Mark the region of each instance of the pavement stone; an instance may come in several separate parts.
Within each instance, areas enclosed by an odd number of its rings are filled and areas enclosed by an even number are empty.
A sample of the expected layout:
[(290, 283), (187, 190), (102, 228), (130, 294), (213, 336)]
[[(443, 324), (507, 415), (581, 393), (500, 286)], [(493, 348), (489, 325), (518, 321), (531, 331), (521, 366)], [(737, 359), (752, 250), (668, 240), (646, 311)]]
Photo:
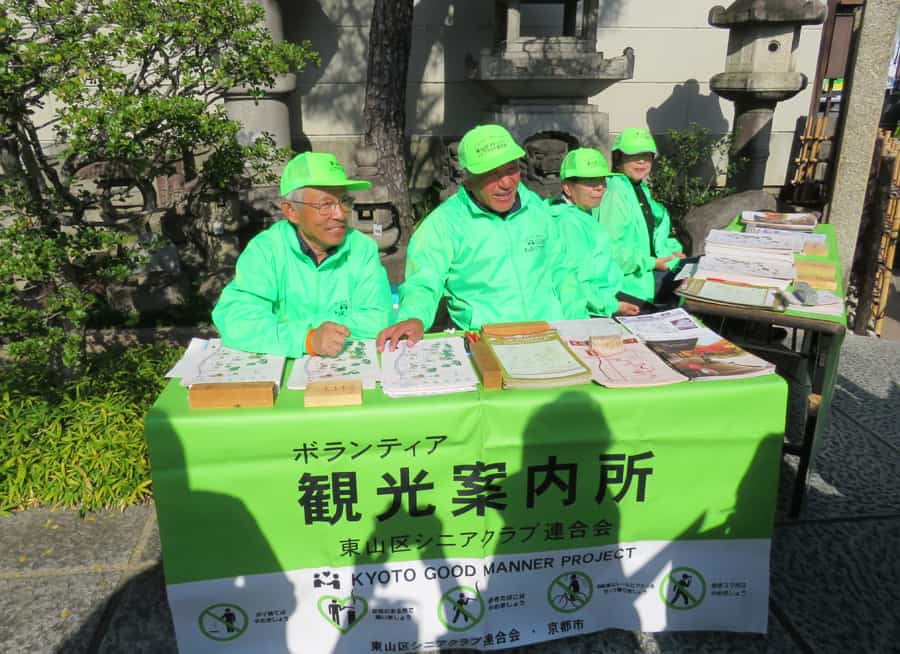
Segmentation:
[(35, 509), (0, 519), (0, 570), (37, 570), (47, 568), (91, 569), (96, 567), (123, 566), (127, 564), (146, 524), (153, 512), (152, 505), (134, 505), (122, 511), (107, 511), (80, 516), (78, 512), (69, 510)]
[(899, 595), (897, 585), (900, 580), (900, 560), (897, 556), (897, 545), (900, 541), (900, 516), (891, 519), (801, 523), (779, 527), (773, 540), (771, 601), (779, 613), (787, 617), (791, 628), (801, 637), (805, 647), (801, 650), (818, 654), (844, 654), (848, 652), (885, 653), (900, 651), (900, 621), (895, 620)]
[(99, 624), (103, 607), (116, 588), (121, 576), (120, 572), (53, 576), (46, 575), (0, 578), (0, 652), (12, 654), (60, 652), (65, 654), (87, 652)]

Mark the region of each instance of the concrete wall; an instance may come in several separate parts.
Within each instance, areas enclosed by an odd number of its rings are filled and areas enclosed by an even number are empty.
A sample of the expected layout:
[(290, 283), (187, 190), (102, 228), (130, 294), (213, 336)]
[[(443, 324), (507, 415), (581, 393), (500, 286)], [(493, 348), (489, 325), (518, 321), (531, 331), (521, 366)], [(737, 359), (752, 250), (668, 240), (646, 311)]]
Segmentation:
[[(646, 126), (659, 135), (695, 122), (721, 135), (730, 132), (734, 106), (709, 91), (708, 78), (724, 70), (728, 30), (709, 27), (706, 17), (715, 0), (601, 0), (598, 33), (598, 49), (608, 57), (620, 56), (626, 46), (635, 49), (634, 79), (616, 83), (590, 100), (609, 115), (611, 136), (627, 126)], [(285, 36), (288, 40), (309, 38), (322, 55), (322, 66), (301, 73), (292, 103), (294, 146), (312, 145), (315, 149), (331, 149), (348, 164), (352, 163), (352, 150), (362, 133), (367, 39), (372, 0), (307, 0), (301, 3), (284, 3)], [(494, 100), (492, 96), (466, 77), (466, 57), (492, 45), (493, 2), (486, 0), (417, 0), (408, 90), (408, 130), (414, 149), (420, 155), (427, 151), (429, 137), (457, 136), (479, 122)], [(806, 114), (811, 94), (809, 88), (776, 108), (766, 185), (783, 185), (796, 121)], [(525, 5), (523, 32), (536, 35), (550, 33), (560, 14), (557, 8)], [(814, 77), (821, 32), (820, 25), (802, 29), (797, 69)]]

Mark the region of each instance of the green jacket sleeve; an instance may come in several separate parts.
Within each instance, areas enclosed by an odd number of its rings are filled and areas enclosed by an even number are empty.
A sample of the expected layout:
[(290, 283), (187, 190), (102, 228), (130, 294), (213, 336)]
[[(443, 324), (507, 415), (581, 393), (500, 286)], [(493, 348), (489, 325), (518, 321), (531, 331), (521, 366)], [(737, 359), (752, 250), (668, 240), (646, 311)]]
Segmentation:
[(598, 219), (605, 229), (611, 244), (612, 254), (622, 273), (627, 275), (640, 271), (649, 271), (655, 267), (655, 258), (644, 252), (635, 224), (643, 228), (644, 218), (636, 198), (629, 198), (628, 194), (634, 195), (629, 187), (610, 187), (596, 211)]
[(555, 220), (549, 221), (550, 243), (555, 245), (554, 249), (553, 272), (554, 285), (565, 319), (580, 319), (588, 317), (588, 298), (578, 278), (576, 266), (567, 253), (565, 240), (557, 226)]
[(426, 331), (432, 326), (440, 299), (443, 294), (452, 259), (453, 246), (449, 232), (440, 214), (433, 214), (425, 218), (412, 237), (407, 250), (405, 280), (400, 289), (400, 299), (398, 315), (398, 321), (414, 318), (420, 319)]
[(365, 245), (365, 256), (361, 259), (355, 281), (356, 286), (351, 301), (352, 310), (344, 325), (350, 329), (352, 338), (375, 338), (380, 331), (390, 324), (393, 310), (391, 293), (386, 271), (380, 260), (378, 249), (373, 241), (361, 241), (361, 245)]
[(226, 286), (212, 313), (213, 321), (220, 333), (225, 346), (246, 351), (293, 357), (305, 355), (305, 342), (307, 333), (312, 326), (312, 316), (282, 321), (276, 316), (277, 288), (277, 271), (270, 261), (271, 256), (257, 240), (252, 240), (237, 261), (235, 278)]
[[(671, 230), (671, 221), (669, 213), (666, 207), (651, 197), (648, 191), (649, 202), (654, 214), (658, 221), (653, 233), (654, 243), (654, 249), (659, 257), (671, 256), (674, 252), (683, 252), (683, 248), (679, 241), (675, 238), (670, 236)], [(667, 265), (671, 269), (678, 265), (678, 259), (673, 259)]]

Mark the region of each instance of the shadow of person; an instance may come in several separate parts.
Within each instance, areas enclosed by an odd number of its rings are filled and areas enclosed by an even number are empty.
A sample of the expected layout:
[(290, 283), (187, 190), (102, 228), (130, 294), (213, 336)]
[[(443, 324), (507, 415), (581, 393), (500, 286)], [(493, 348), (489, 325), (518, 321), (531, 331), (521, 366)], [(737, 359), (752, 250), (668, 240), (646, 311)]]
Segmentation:
[[(167, 593), (180, 651), (189, 652), (219, 651), (225, 642), (244, 651), (280, 653), (300, 649), (289, 637), (288, 621), (298, 607), (295, 589), (271, 543), (276, 542), (271, 519), (264, 527), (266, 502), (257, 501), (263, 494), (257, 484), (246, 484), (254, 469), (265, 466), (265, 458), (248, 460), (241, 445), (241, 427), (227, 434), (223, 427), (224, 411), (194, 412), (188, 411), (185, 390), (171, 384), (145, 418), (145, 435), (148, 442)], [(247, 425), (260, 410), (242, 409), (240, 415), (233, 409), (227, 415), (228, 423)], [(241, 493), (243, 500), (224, 491), (230, 489)]]
[[(688, 79), (684, 83), (675, 85), (669, 97), (656, 107), (650, 107), (646, 113), (646, 121), (650, 130), (658, 140), (661, 151), (664, 155), (668, 144), (667, 133), (671, 130), (685, 130), (695, 125), (708, 130), (711, 138), (718, 139), (729, 134), (729, 123), (722, 112), (719, 97), (713, 93), (704, 95), (700, 93), (700, 83), (695, 79)], [(684, 171), (689, 174), (706, 178), (714, 177), (717, 171), (716, 162), (710, 158), (700, 162), (690, 171)]]
[(483, 593), (488, 610), (484, 626), (484, 645), (518, 645), (581, 635), (614, 627), (638, 629), (639, 617), (624, 595), (609, 592), (626, 578), (634, 548), (621, 542), (619, 502), (643, 501), (650, 466), (643, 466), (645, 442), (628, 443), (614, 438), (597, 394), (573, 390), (544, 389), (509, 393), (485, 393), (482, 400), (485, 429), (484, 458), (486, 465), (502, 465), (505, 473), (494, 501), (497, 508), (485, 514), (485, 532), (494, 535), (484, 548), (485, 588)]

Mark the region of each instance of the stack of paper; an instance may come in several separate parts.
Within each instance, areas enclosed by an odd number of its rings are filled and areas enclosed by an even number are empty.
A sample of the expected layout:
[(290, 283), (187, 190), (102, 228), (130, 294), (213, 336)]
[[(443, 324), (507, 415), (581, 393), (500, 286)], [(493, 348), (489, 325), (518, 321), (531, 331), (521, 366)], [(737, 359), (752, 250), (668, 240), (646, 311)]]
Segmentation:
[(502, 370), (504, 388), (528, 388), (565, 386), (588, 383), (591, 377), (589, 368), (583, 364), (563, 342), (555, 330), (550, 330), (537, 334), (514, 336), (485, 336), (484, 340), (491, 346)]
[(765, 227), (760, 227), (753, 225), (748, 225), (746, 229), (746, 233), (753, 234), (780, 235), (789, 238), (793, 245), (795, 252), (810, 256), (817, 256), (828, 257), (829, 251), (826, 234), (821, 233), (799, 232), (786, 232)]
[(277, 390), (280, 385), (286, 357), (244, 352), (222, 346), (220, 339), (195, 339), (191, 341), (181, 360), (167, 373), (166, 377), (180, 377), (182, 386), (191, 386), (196, 384), (254, 382), (272, 382)]
[(748, 352), (709, 329), (701, 326), (683, 308), (644, 316), (618, 318), (630, 331), (644, 340), (647, 346), (677, 372), (694, 381), (750, 377), (773, 373), (775, 369), (774, 365)]
[(789, 301), (788, 308), (793, 311), (831, 316), (839, 316), (843, 315), (844, 309), (844, 304), (842, 299), (833, 293), (823, 290), (816, 291), (817, 301), (813, 306), (805, 305), (792, 293), (786, 294)]
[(407, 341), (401, 341), (395, 351), (385, 350), (382, 354), (382, 388), (385, 394), (391, 397), (419, 396), (471, 391), (477, 390), (478, 380), (469, 360), (461, 337), (447, 337), (420, 341), (410, 348)]
[(705, 241), (705, 254), (710, 255), (731, 256), (746, 259), (757, 260), (762, 258), (793, 263), (793, 258), (796, 242), (791, 234), (754, 233), (738, 232), (725, 230), (711, 230)]
[(380, 378), (380, 369), (374, 340), (351, 340), (346, 342), (341, 352), (335, 357), (312, 356), (306, 355), (296, 360), (287, 381), (287, 389), (304, 390), (309, 382), (360, 380), (364, 389), (373, 389)]
[(782, 311), (787, 307), (783, 294), (783, 290), (775, 287), (759, 286), (743, 283), (721, 280), (692, 278), (685, 281), (675, 290), (676, 294), (683, 297), (700, 301), (744, 307), (751, 307)]
[(812, 231), (818, 223), (818, 215), (811, 212), (797, 212), (791, 213), (756, 211), (743, 211), (741, 215), (741, 222), (747, 225), (753, 225), (782, 230), (795, 231)]
[[(687, 377), (673, 370), (639, 340), (610, 318), (596, 318), (591, 320), (571, 321), (559, 321), (551, 323), (577, 357), (590, 369), (592, 379), (599, 384), (608, 387), (637, 387), (662, 385), (687, 381)], [(605, 339), (614, 337), (618, 342), (618, 347), (595, 347), (598, 338)]]

